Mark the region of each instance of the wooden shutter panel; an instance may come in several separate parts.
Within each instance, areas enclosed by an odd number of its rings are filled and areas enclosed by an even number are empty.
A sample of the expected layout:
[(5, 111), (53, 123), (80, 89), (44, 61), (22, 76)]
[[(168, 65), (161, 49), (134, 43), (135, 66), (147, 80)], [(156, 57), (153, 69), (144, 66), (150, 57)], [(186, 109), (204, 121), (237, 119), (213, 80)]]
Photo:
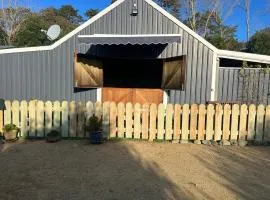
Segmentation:
[(103, 86), (103, 64), (101, 60), (81, 57), (77, 55), (75, 55), (75, 62), (74, 67), (75, 77), (74, 81), (75, 87), (82, 88), (98, 88)]
[(162, 88), (165, 89), (184, 90), (185, 84), (185, 79), (186, 61), (186, 57), (184, 56), (176, 58), (165, 60), (163, 65), (163, 69)]

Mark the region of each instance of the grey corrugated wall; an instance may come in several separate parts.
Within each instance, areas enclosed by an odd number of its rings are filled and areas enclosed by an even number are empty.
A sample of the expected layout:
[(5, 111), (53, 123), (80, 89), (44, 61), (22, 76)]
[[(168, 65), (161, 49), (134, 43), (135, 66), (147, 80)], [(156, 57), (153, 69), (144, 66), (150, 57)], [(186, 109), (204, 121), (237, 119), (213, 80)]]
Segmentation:
[(256, 103), (256, 104), (260, 103), (269, 104), (270, 102), (270, 78), (268, 70), (258, 69), (248, 69), (242, 70), (239, 68), (228, 68), (219, 68), (218, 100), (224, 102), (231, 102)]
[[(204, 103), (210, 100), (212, 73), (213, 53), (211, 50), (169, 19), (163, 15), (143, 0), (137, 0), (139, 14), (136, 16), (130, 16), (133, 0), (126, 0), (117, 7), (69, 39), (53, 50), (49, 51), (43, 51), (20, 53), (4, 54), (0, 55), (0, 60), (1, 66), (0, 97), (7, 99), (26, 99), (35, 98), (45, 100), (84, 100), (96, 100), (96, 90), (88, 90), (74, 91), (73, 84), (73, 55), (75, 51), (86, 52), (92, 47), (89, 45), (78, 45), (76, 35), (101, 34), (167, 34), (178, 33), (182, 34), (182, 44), (170, 44), (156, 57), (162, 58), (187, 55), (186, 87), (184, 91), (169, 91), (169, 103)], [(92, 54), (99, 55), (97, 48), (95, 52), (92, 49)]]

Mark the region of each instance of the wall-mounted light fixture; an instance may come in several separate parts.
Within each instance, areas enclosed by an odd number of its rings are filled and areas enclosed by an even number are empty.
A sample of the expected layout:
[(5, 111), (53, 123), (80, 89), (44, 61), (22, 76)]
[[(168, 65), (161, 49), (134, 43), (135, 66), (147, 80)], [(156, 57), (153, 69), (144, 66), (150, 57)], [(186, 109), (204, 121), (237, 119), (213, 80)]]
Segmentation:
[(131, 15), (133, 16), (137, 16), (138, 14), (138, 8), (136, 3), (134, 3), (132, 8), (132, 12)]

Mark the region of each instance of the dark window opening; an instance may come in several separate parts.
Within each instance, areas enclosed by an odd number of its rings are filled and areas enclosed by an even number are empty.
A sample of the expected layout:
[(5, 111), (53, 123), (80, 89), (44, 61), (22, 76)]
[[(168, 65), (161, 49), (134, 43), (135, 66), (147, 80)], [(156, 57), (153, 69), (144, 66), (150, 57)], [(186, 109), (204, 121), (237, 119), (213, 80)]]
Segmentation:
[(103, 87), (131, 88), (161, 88), (162, 80), (163, 61), (158, 59), (103, 59), (104, 66), (103, 64), (104, 76), (104, 82)]

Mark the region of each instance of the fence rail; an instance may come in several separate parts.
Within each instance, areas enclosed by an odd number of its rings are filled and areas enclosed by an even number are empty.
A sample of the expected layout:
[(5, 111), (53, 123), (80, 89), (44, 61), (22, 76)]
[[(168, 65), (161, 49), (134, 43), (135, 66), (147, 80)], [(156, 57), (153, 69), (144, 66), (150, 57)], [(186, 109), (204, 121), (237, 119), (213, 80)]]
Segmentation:
[(252, 104), (248, 106), (244, 104), (224, 105), (217, 104), (201, 105), (194, 104), (192, 105), (172, 105), (170, 104), (165, 107), (163, 104), (158, 105), (154, 104), (150, 105), (146, 104), (145, 105), (126, 103), (128, 104), (119, 103), (117, 106), (114, 102), (96, 103), (89, 102), (85, 103), (80, 102), (78, 103), (65, 101), (61, 102), (57, 101), (53, 102), (32, 101), (28, 102), (24, 101), (5, 101), (6, 109), (4, 113), (0, 113), (0, 129), (6, 124), (13, 123), (21, 128), (20, 137), (37, 138), (43, 138), (46, 134), (52, 130), (56, 130), (60, 131), (63, 137), (75, 137), (82, 138), (87, 136), (85, 128), (88, 118), (94, 114), (103, 119), (103, 130), (107, 138), (129, 138), (151, 140), (166, 140), (170, 141), (191, 140), (254, 140), (259, 142), (270, 141), (270, 106), (260, 105), (256, 106)]

